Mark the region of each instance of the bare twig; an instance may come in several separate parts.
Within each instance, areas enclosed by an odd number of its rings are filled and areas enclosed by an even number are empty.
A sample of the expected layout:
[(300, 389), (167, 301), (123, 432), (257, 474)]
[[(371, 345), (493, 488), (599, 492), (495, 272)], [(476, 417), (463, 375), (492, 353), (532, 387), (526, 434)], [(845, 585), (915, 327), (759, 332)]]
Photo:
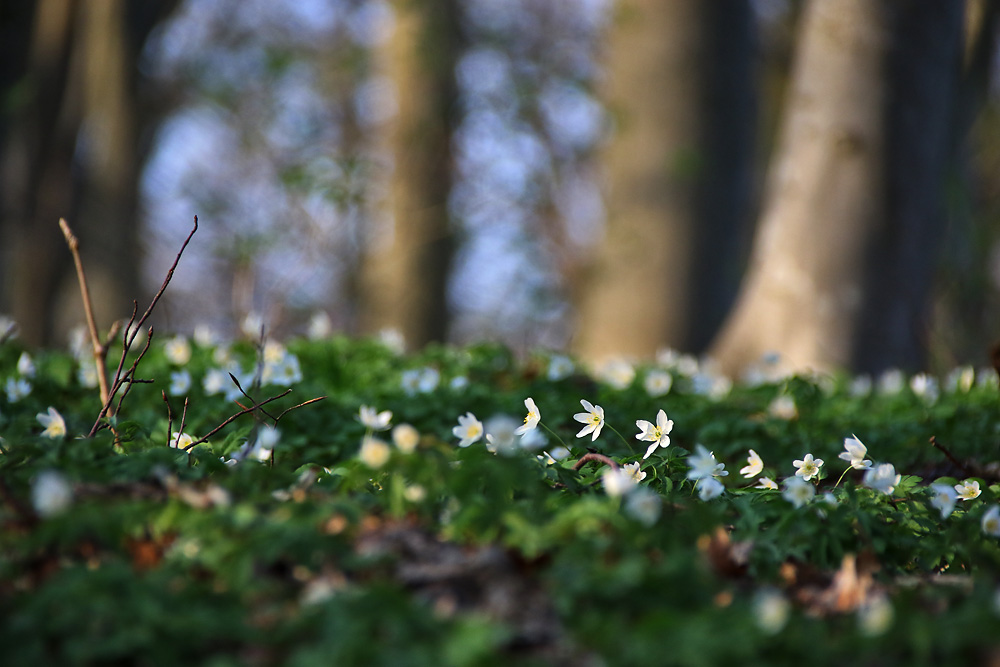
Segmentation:
[(188, 407), (188, 399), (189, 398), (185, 397), (182, 412), (180, 425), (178, 433), (183, 434), (186, 426), (186, 415)]
[(193, 442), (183, 449), (188, 450), (199, 444), (205, 442), (215, 434), (241, 416), (254, 412), (259, 407), (288, 395), (292, 391), (290, 388), (279, 394), (258, 403), (254, 403), (249, 407), (245, 407), (240, 411), (231, 416), (203, 437)]
[(161, 397), (167, 408), (168, 421), (167, 430), (167, 446), (169, 447), (172, 440), (172, 433), (173, 413), (165, 391), (161, 390)]
[(596, 461), (605, 464), (616, 470), (619, 469), (618, 463), (606, 456), (602, 454), (591, 452), (582, 456), (573, 467), (574, 470), (580, 470), (587, 462)]
[[(194, 216), (193, 228), (184, 241), (165, 277), (161, 286), (142, 315), (136, 321), (137, 303), (133, 300), (133, 311), (123, 335), (123, 347), (119, 363), (109, 390), (107, 399), (103, 401), (102, 408), (88, 436), (92, 437), (101, 427), (101, 422), (107, 415), (111, 414), (111, 403), (118, 391), (125, 383), (142, 382), (134, 379), (137, 366), (148, 350), (153, 336), (153, 327), (149, 328), (145, 345), (127, 372), (123, 372), (127, 356), (137, 336), (165, 291), (171, 279), (183, 253), (191, 239), (198, 229), (198, 217)], [(116, 407), (120, 408), (124, 395)]]
[(86, 276), (79, 251), (79, 242), (64, 218), (60, 218), (59, 225), (73, 257), (83, 302), (84, 310), (91, 342), (102, 404), (109, 404), (109, 390), (104, 360), (105, 361), (107, 353), (107, 346), (103, 344), (98, 333)]
[(281, 412), (274, 420), (275, 424), (286, 414), (291, 411), (308, 405), (314, 403), (318, 402), (327, 398), (326, 396), (320, 396), (303, 402), (296, 405), (290, 407)]
[(973, 476), (973, 471), (966, 465), (957, 459), (945, 446), (938, 442), (935, 436), (931, 436), (929, 440), (930, 444), (944, 454), (948, 460), (963, 472), (966, 476)]

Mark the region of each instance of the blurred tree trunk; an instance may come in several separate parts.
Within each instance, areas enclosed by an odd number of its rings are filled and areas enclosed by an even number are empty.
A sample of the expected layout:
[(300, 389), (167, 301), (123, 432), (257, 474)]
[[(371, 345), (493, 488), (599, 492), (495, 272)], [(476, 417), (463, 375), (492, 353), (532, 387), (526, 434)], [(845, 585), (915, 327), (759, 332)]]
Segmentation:
[(742, 245), (749, 235), (745, 227), (748, 216), (755, 121), (754, 79), (755, 25), (748, 0), (698, 1), (620, 0), (609, 31), (605, 97), (615, 125), (606, 153), (608, 223), (591, 269), (577, 295), (579, 329), (575, 348), (588, 358), (619, 354), (648, 356), (664, 345), (697, 352), (706, 346), (726, 314), (739, 283)]
[(773, 351), (780, 353), (785, 366), (792, 369), (845, 367), (870, 372), (893, 366), (913, 368), (922, 364), (929, 293), (943, 221), (943, 189), (954, 115), (955, 88), (960, 65), (963, 3), (850, 0), (811, 1), (803, 15), (792, 85), (751, 263), (739, 301), (714, 346), (713, 355), (727, 372), (734, 373)]
[(137, 298), (139, 256), (135, 220), (138, 177), (143, 152), (138, 135), (142, 123), (137, 89), (139, 52), (150, 31), (176, 3), (172, 0), (156, 2), (40, 0), (31, 19), (29, 51), (12, 112), (4, 122), (5, 142), (3, 154), (1, 239), (4, 247), (2, 305), (19, 322), (23, 338), (31, 344), (49, 343), (71, 326), (83, 321), (76, 277), (57, 223), (60, 217), (66, 217), (78, 236), (100, 325), (128, 314), (131, 299)]
[(388, 195), (388, 224), (370, 239), (362, 267), (359, 315), (361, 330), (371, 333), (390, 326), (402, 333), (408, 345), (414, 348), (445, 339), (448, 325), (447, 287), (453, 247), (453, 231), (449, 219), (448, 202), (453, 176), (451, 141), (457, 115), (457, 84), (454, 70), (461, 46), (458, 10), (454, 0), (402, 0), (397, 3), (393, 35), (382, 45), (381, 64), (395, 85), (397, 113), (386, 125), (386, 140), (394, 162)]

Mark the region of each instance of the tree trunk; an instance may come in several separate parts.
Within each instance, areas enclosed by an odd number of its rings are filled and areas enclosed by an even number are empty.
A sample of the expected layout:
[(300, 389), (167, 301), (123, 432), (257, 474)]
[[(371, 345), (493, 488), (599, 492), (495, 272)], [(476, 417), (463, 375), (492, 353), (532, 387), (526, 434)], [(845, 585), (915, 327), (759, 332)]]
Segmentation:
[(9, 311), (18, 323), (24, 340), (31, 344), (51, 343), (71, 326), (84, 321), (74, 269), (57, 223), (65, 216), (78, 235), (99, 323), (104, 326), (128, 314), (131, 300), (143, 296), (136, 292), (139, 260), (136, 233), (136, 198), (142, 150), (137, 134), (140, 125), (136, 61), (148, 33), (176, 3), (172, 0), (156, 2), (39, 0), (32, 18), (30, 53), (19, 83), (18, 108), (4, 122), (1, 237), (3, 241), (3, 280), (0, 291), (0, 309)]
[(58, 283), (59, 268), (69, 257), (57, 225), (58, 217), (70, 216), (72, 201), (71, 161), (76, 124), (67, 96), (76, 4), (65, 0), (39, 0), (32, 21), (26, 72), (17, 84), (22, 90), (18, 107), (5, 124), (6, 138), (3, 157), (3, 234), (4, 270), (2, 295), (4, 307), (19, 324), (21, 336), (29, 343), (38, 344), (49, 340), (52, 312), (46, 305), (53, 302)]
[(605, 97), (615, 125), (606, 153), (608, 222), (585, 287), (579, 291), (579, 334), (574, 347), (588, 359), (617, 353), (648, 356), (664, 345), (698, 352), (706, 346), (721, 322), (738, 287), (741, 249), (750, 198), (754, 119), (753, 65), (754, 59), (754, 24), (749, 1), (705, 2), (701, 0), (621, 0), (609, 32)]
[(766, 203), (755, 241), (751, 265), (738, 303), (712, 350), (724, 370), (733, 374), (771, 352), (778, 352), (786, 369), (826, 369), (842, 367), (871, 372), (890, 367), (916, 368), (922, 363), (929, 292), (943, 220), (943, 188), (954, 109), (953, 102), (961, 55), (962, 3), (849, 0), (811, 1), (803, 16), (791, 92), (771, 173)]
[(383, 46), (382, 65), (396, 87), (397, 114), (386, 126), (386, 136), (393, 159), (393, 170), (389, 186), (388, 221), (370, 238), (361, 276), (360, 326), (363, 331), (374, 332), (387, 327), (397, 329), (411, 347), (418, 348), (431, 341), (444, 341), (447, 334), (448, 314), (446, 289), (452, 255), (453, 233), (447, 206), (453, 177), (451, 142), (457, 114), (457, 86), (454, 71), (461, 44), (457, 5), (453, 0), (404, 0), (397, 3), (394, 32)]

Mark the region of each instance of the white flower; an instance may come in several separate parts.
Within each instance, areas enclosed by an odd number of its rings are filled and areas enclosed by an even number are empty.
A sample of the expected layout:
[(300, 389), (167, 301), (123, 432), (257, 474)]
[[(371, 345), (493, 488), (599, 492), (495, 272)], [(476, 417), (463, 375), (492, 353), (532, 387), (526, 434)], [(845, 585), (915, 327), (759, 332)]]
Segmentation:
[(469, 381), (467, 377), (463, 375), (459, 375), (452, 378), (449, 382), (449, 388), (452, 390), (457, 392), (462, 391), (468, 387)]
[(628, 496), (625, 505), (625, 513), (646, 526), (652, 526), (659, 518), (661, 511), (661, 500), (658, 494), (648, 488), (635, 488)]
[(651, 397), (659, 397), (668, 393), (672, 387), (673, 377), (669, 372), (662, 370), (652, 370), (646, 374), (643, 383), (644, 388)]
[(377, 335), (377, 340), (390, 351), (398, 355), (404, 353), (406, 346), (406, 342), (404, 336), (399, 330), (391, 328), (382, 328)]
[(783, 629), (787, 622), (791, 606), (787, 599), (777, 590), (769, 588), (761, 589), (755, 594), (753, 604), (754, 618), (761, 631), (768, 635), (775, 635)]
[(807, 483), (807, 481), (801, 477), (796, 476), (786, 479), (784, 482), (785, 489), (782, 494), (785, 499), (797, 508), (801, 507), (812, 500), (815, 494), (815, 489), (813, 485)]
[(672, 349), (662, 349), (657, 354), (657, 362), (667, 368), (672, 368), (677, 370), (680, 374), (690, 377), (695, 375), (699, 369), (699, 362), (694, 356), (687, 354), (681, 354)]
[(526, 432), (522, 437), (521, 435), (520, 445), (522, 449), (531, 450), (543, 448), (547, 444), (548, 439), (540, 430), (536, 429)]
[(412, 503), (420, 503), (426, 496), (426, 489), (422, 486), (418, 484), (406, 485), (403, 494), (404, 499)]
[(170, 362), (176, 365), (181, 366), (185, 365), (190, 361), (191, 355), (191, 347), (186, 337), (179, 335), (165, 341), (164, 350), (165, 355)]
[(954, 486), (958, 499), (965, 501), (974, 499), (979, 497), (981, 493), (979, 482), (974, 480), (966, 480), (961, 483)]
[(185, 394), (190, 389), (191, 381), (190, 373), (186, 369), (176, 372), (171, 372), (170, 377), (170, 385), (168, 389), (169, 395), (178, 396)]
[(558, 381), (570, 376), (575, 370), (573, 362), (567, 357), (563, 355), (553, 355), (549, 360), (547, 372), (547, 378), (551, 381)]
[(193, 338), (196, 344), (203, 348), (207, 348), (213, 346), (219, 342), (220, 337), (210, 325), (204, 323), (200, 323), (195, 326), (193, 333)]
[(370, 437), (366, 437), (363, 441), (359, 453), (359, 459), (368, 467), (374, 469), (378, 469), (384, 466), (388, 462), (391, 452), (389, 445), (380, 439)]
[(596, 441), (604, 424), (604, 409), (600, 406), (596, 406), (585, 400), (580, 400), (581, 404), (587, 412), (577, 413), (573, 416), (575, 420), (585, 424), (584, 428), (577, 433), (576, 437), (580, 438), (592, 433), (592, 441)]
[(636, 487), (638, 483), (631, 474), (622, 469), (607, 468), (602, 474), (602, 483), (607, 495), (613, 497), (619, 497), (628, 494)]
[(405, 454), (411, 453), (415, 450), (419, 443), (420, 435), (417, 429), (411, 425), (403, 422), (392, 429), (392, 438), (393, 442), (399, 450)]
[(26, 379), (20, 378), (8, 377), (5, 388), (8, 400), (8, 402), (12, 403), (16, 402), (30, 394), (32, 390), (32, 385)]
[(815, 459), (811, 453), (807, 453), (803, 460), (794, 460), (793, 464), (797, 469), (796, 476), (800, 477), (805, 481), (809, 481), (818, 474), (824, 462), (822, 459)]
[(515, 452), (518, 447), (517, 439), (518, 423), (515, 418), (505, 415), (498, 415), (491, 418), (485, 423), (484, 427), (488, 450), (499, 454), (509, 455)]
[(389, 428), (392, 417), (392, 412), (387, 410), (379, 412), (374, 408), (366, 405), (361, 405), (359, 412), (358, 419), (365, 427), (374, 431), (383, 431)]
[(522, 435), (536, 428), (540, 421), (540, 412), (535, 403), (533, 398), (529, 397), (523, 402), (527, 410), (527, 414), (524, 419), (524, 423), (515, 430), (515, 435)]
[(748, 465), (740, 470), (740, 473), (747, 479), (754, 477), (762, 472), (763, 468), (763, 464), (762, 460), (756, 452), (751, 448), (747, 459)]
[(250, 447), (246, 455), (249, 458), (262, 462), (269, 460), (272, 454), (274, 448), (280, 438), (280, 431), (274, 427), (269, 425), (265, 425), (258, 428), (257, 437), (252, 447)]
[(732, 382), (725, 376), (710, 372), (698, 372), (692, 379), (692, 391), (696, 394), (706, 396), (714, 400), (718, 400), (726, 396), (732, 388)]
[(81, 324), (74, 327), (69, 334), (69, 345), (71, 353), (75, 360), (80, 361), (84, 359), (93, 359), (93, 348), (88, 329), (86, 325)]
[(1000, 385), (1000, 377), (993, 368), (986, 367), (978, 370), (976, 378), (976, 385), (981, 388), (994, 389), (998, 388)]
[(983, 515), (981, 524), (982, 530), (986, 535), (994, 537), (1000, 537), (1000, 505), (993, 505)]
[(862, 398), (869, 395), (872, 389), (872, 378), (868, 375), (861, 375), (854, 378), (851, 382), (849, 388), (849, 394), (853, 397), (858, 398)]
[(758, 483), (755, 488), (774, 490), (777, 490), (779, 487), (775, 481), (767, 477), (761, 477), (758, 481)]
[(727, 476), (728, 472), (724, 470), (724, 464), (717, 461), (713, 452), (708, 451), (702, 444), (696, 444), (696, 454), (689, 457), (688, 462), (691, 468), (686, 475), (688, 479), (699, 480), (719, 476)]
[(713, 477), (701, 478), (695, 483), (701, 500), (705, 501), (713, 499), (720, 495), (724, 492), (724, 485)]
[(795, 419), (798, 415), (797, 408), (793, 397), (788, 395), (781, 395), (772, 400), (767, 409), (768, 414), (778, 419), (789, 420)]
[(893, 464), (885, 463), (874, 466), (866, 471), (863, 480), (863, 485), (867, 487), (881, 492), (887, 495), (891, 495), (901, 479), (901, 475), (896, 474)]
[(942, 520), (947, 518), (952, 512), (955, 506), (958, 496), (955, 488), (946, 484), (941, 484), (937, 483), (930, 486), (935, 495), (931, 499), (931, 505), (940, 511)]
[(37, 419), (45, 428), (41, 435), (44, 437), (56, 439), (64, 437), (67, 431), (65, 423), (63, 418), (55, 408), (50, 406), (46, 413), (40, 413), (36, 415)]
[(185, 433), (173, 432), (169, 446), (173, 448), (184, 449), (188, 448), (193, 443), (194, 439), (190, 435)]
[(264, 363), (261, 375), (261, 383), (267, 385), (290, 386), (300, 381), (302, 377), (300, 362), (296, 355), (289, 352), (279, 343), (269, 343), (265, 345), (264, 356)]
[(536, 457), (546, 465), (551, 465), (557, 461), (562, 460), (570, 456), (570, 451), (564, 447), (560, 446), (553, 449), (551, 452), (543, 451), (543, 454)]
[(427, 367), (420, 369), (414, 369), (406, 371), (402, 374), (402, 387), (405, 393), (410, 396), (420, 393), (429, 393), (435, 389), (438, 385), (440, 380), (440, 373), (434, 368)]
[(249, 311), (245, 317), (240, 326), (242, 333), (251, 340), (260, 339), (266, 332), (263, 319), (260, 314), (254, 311)]
[(867, 454), (867, 447), (854, 435), (850, 438), (845, 438), (844, 443), (844, 450), (837, 457), (850, 463), (851, 468), (858, 469), (867, 469), (871, 467), (872, 461), (864, 459)]
[(317, 311), (312, 314), (307, 329), (307, 335), (310, 340), (321, 340), (330, 337), (332, 330), (332, 326), (330, 318), (327, 313), (321, 311)]
[(213, 351), (212, 355), (214, 363), (224, 367), (232, 367), (236, 363), (231, 350), (227, 345), (218, 345)]
[(622, 468), (636, 483), (640, 482), (646, 478), (647, 473), (640, 470), (640, 462), (634, 462), (629, 464), (624, 464)]
[(46, 470), (39, 473), (33, 480), (31, 492), (33, 508), (43, 518), (51, 517), (62, 513), (71, 505), (73, 493), (69, 483), (61, 473), (53, 470)]
[(902, 371), (898, 369), (888, 369), (882, 373), (878, 380), (878, 392), (884, 395), (890, 395), (899, 393), (904, 385), (904, 376)]
[(97, 369), (93, 360), (81, 360), (77, 370), (76, 378), (82, 387), (89, 388), (94, 388), (98, 386), (99, 382)]
[(459, 446), (464, 448), (469, 446), (483, 437), (484, 433), (484, 428), (482, 423), (475, 417), (473, 413), (469, 412), (466, 415), (458, 417), (459, 425), (453, 428), (453, 434), (460, 439)]
[(657, 414), (657, 420), (655, 425), (649, 421), (643, 420), (637, 420), (636, 425), (640, 429), (640, 433), (634, 437), (639, 440), (652, 443), (644, 454), (643, 459), (647, 458), (659, 447), (666, 448), (670, 443), (669, 433), (671, 432), (673, 425), (673, 421), (668, 419), (664, 410), (660, 409)]
[(17, 370), (20, 375), (27, 378), (33, 378), (36, 372), (32, 357), (26, 352), (22, 352), (17, 363)]
[(431, 367), (427, 367), (421, 370), (417, 386), (419, 393), (429, 393), (435, 390), (439, 384), (440, 380), (440, 372), (435, 368)]
[(207, 371), (202, 381), (202, 385), (203, 389), (207, 395), (215, 395), (223, 392), (227, 385), (231, 381), (228, 374), (223, 369), (213, 368)]
[(933, 403), (938, 399), (939, 391), (937, 380), (925, 374), (921, 373), (912, 377), (910, 381), (910, 387), (914, 394), (923, 399), (929, 403)]
[(283, 362), (288, 353), (286, 348), (281, 342), (273, 340), (269, 340), (264, 344), (263, 355), (263, 360), (265, 364), (279, 364)]
[(635, 377), (635, 371), (631, 363), (623, 359), (614, 359), (606, 362), (599, 368), (596, 374), (598, 379), (605, 382), (614, 388), (621, 390), (627, 388), (633, 381)]
[(883, 593), (870, 599), (864, 604), (858, 608), (858, 626), (861, 633), (866, 636), (873, 637), (884, 634), (892, 624), (894, 616), (894, 611), (891, 603)]
[(948, 375), (945, 381), (946, 389), (950, 392), (969, 392), (975, 382), (975, 369), (971, 366), (965, 366), (953, 369)]

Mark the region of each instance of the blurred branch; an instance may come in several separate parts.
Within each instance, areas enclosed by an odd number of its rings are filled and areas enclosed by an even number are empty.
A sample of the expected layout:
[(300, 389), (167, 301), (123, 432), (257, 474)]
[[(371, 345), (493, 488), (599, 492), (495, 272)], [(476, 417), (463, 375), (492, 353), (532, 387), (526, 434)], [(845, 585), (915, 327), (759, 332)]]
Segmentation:
[[(102, 408), (87, 437), (92, 437), (100, 430), (102, 419), (113, 413), (111, 404), (119, 390), (126, 384), (146, 381), (135, 379), (135, 372), (140, 362), (150, 347), (153, 335), (153, 327), (149, 327), (145, 345), (127, 371), (124, 370), (127, 356), (136, 337), (167, 288), (183, 253), (198, 228), (198, 217), (194, 216), (193, 227), (183, 243), (165, 277), (161, 286), (140, 318), (136, 322), (137, 302), (133, 300), (133, 311), (123, 334), (123, 347), (115, 374), (106, 398), (102, 395)], [(122, 401), (129, 391), (130, 387), (124, 392), (115, 409), (120, 409)], [(92, 331), (92, 337), (96, 340), (96, 326)], [(105, 346), (103, 353), (106, 359), (107, 350)], [(102, 368), (105, 361), (102, 357)]]
[(109, 404), (109, 391), (105, 365), (108, 348), (107, 344), (101, 342), (94, 316), (90, 294), (85, 272), (79, 250), (79, 242), (64, 218), (60, 218), (58, 223), (72, 255), (81, 292), (87, 325), (91, 342), (94, 362), (96, 366), (97, 376), (102, 404)]

